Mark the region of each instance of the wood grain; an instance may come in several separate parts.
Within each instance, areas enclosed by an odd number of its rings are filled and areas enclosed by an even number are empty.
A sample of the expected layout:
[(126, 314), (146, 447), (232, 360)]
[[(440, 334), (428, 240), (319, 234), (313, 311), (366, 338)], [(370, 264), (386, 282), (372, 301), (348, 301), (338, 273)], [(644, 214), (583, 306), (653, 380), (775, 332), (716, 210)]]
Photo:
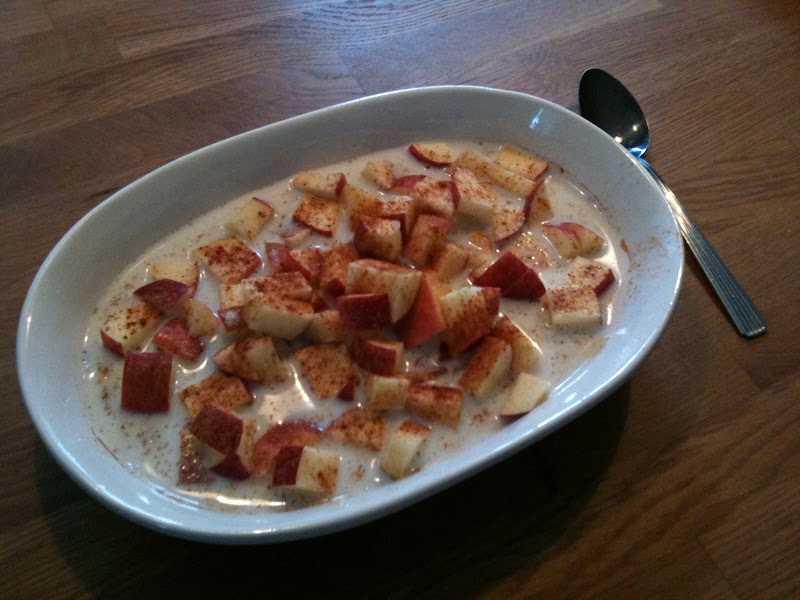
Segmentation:
[[(124, 598), (251, 594), (266, 587), (273, 597), (477, 598), (620, 598), (795, 599), (800, 597), (800, 367), (800, 169), (800, 5), (795, 0), (688, 2), (677, 0), (444, 2), (256, 1), (7, 0), (0, 4), (0, 273), (0, 302), (10, 316), (0, 329), (0, 598)], [(647, 113), (653, 137), (648, 155), (770, 322), (767, 335), (751, 341), (738, 337), (693, 259), (688, 256), (682, 290), (669, 325), (651, 354), (628, 382), (602, 403), (544, 440), (449, 490), (378, 522), (326, 537), (275, 546), (224, 549), (167, 538), (115, 516), (68, 479), (39, 440), (24, 408), (16, 379), (14, 352), (16, 320), (28, 287), (43, 259), (71, 225), (110, 194), (151, 170), (187, 152), (255, 127), (366, 94), (418, 85), (475, 84), (530, 92), (574, 109), (581, 71), (594, 65), (609, 70), (633, 90)]]

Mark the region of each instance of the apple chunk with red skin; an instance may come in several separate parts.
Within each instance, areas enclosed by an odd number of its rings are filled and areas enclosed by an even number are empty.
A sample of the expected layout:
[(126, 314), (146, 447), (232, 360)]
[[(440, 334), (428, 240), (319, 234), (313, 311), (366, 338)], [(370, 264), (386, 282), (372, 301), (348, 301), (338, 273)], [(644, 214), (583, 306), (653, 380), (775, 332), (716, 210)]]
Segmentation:
[(308, 446), (284, 446), (279, 452), (275, 460), (271, 488), (282, 488), (306, 494), (312, 494), (329, 495), (335, 493), (338, 476), (340, 457), (332, 454), (323, 452)]
[(150, 272), (152, 280), (169, 279), (187, 284), (191, 287), (196, 288), (199, 278), (199, 268), (195, 261), (182, 260), (184, 261), (161, 261), (153, 263)]
[(120, 356), (124, 356), (126, 352), (139, 346), (157, 327), (160, 317), (159, 310), (144, 302), (137, 302), (131, 306), (111, 316), (101, 327), (100, 333), (103, 347)]
[(322, 440), (323, 434), (321, 430), (307, 422), (299, 421), (297, 422), (286, 422), (275, 425), (266, 431), (262, 437), (254, 444), (252, 455), (252, 460), (254, 473), (273, 473), (276, 459), (281, 450), (288, 446), (315, 446)]
[(233, 234), (238, 236), (247, 240), (252, 240), (273, 216), (275, 211), (273, 206), (265, 200), (255, 197), (253, 197), (246, 202), (239, 212), (238, 217), (232, 221), (228, 223), (228, 228)]
[(266, 386), (285, 381), (288, 377), (288, 373), (276, 351), (270, 336), (250, 336), (236, 341), (217, 352), (212, 359), (223, 371), (245, 379), (258, 382)]
[(194, 293), (194, 288), (184, 283), (178, 281), (167, 279), (161, 279), (149, 283), (135, 290), (134, 294), (157, 309), (163, 312), (169, 312), (182, 305)]
[(556, 248), (561, 256), (565, 258), (573, 258), (579, 255), (589, 254), (602, 246), (603, 242), (603, 238), (585, 227), (576, 223), (568, 222), (557, 224), (546, 224), (542, 226), (543, 231), (546, 236)]
[(431, 166), (444, 166), (450, 163), (452, 159), (452, 155), (448, 145), (441, 143), (416, 143), (410, 145), (408, 149), (411, 154), (420, 161)]
[(389, 190), (393, 186), (395, 178), (392, 164), (388, 161), (380, 161), (378, 162), (368, 162), (362, 171), (362, 175), (377, 186), (380, 190)]
[(198, 438), (210, 447), (227, 456), (236, 453), (239, 447), (244, 428), (244, 423), (242, 419), (230, 412), (209, 404), (204, 407), (191, 422), (189, 426), (191, 432)]
[(332, 237), (338, 228), (339, 219), (341, 215), (341, 205), (338, 201), (308, 194), (303, 199), (293, 215), (294, 220), (325, 236)]
[(323, 256), (319, 282), (320, 288), (335, 297), (345, 294), (348, 277), (349, 264), (361, 258), (358, 252), (353, 246), (337, 243), (327, 250)]
[(452, 358), (456, 357), (469, 348), (476, 342), (491, 332), (492, 321), (499, 309), (500, 290), (496, 288), (471, 286), (465, 286), (441, 297), (439, 301), (448, 329), (442, 332), (442, 338), (448, 348), (448, 355)]
[(430, 428), (410, 420), (405, 420), (401, 425), (392, 435), (387, 444), (380, 463), (381, 469), (393, 478), (398, 479), (408, 474), (412, 463), (424, 444), (431, 430)]
[(519, 299), (535, 299), (544, 295), (546, 291), (544, 286), (536, 273), (512, 252), (507, 251), (481, 274), (475, 280), (476, 285), (487, 287), (500, 287), (503, 296)]
[(418, 294), (413, 307), (397, 325), (398, 336), (406, 347), (410, 349), (415, 348), (444, 330), (447, 326), (445, 319), (439, 304), (438, 297), (435, 293), (431, 284), (431, 279), (427, 274), (423, 274)]
[(510, 238), (521, 230), (526, 221), (526, 216), (523, 209), (509, 207), (505, 207), (497, 210), (494, 214), (493, 219), (493, 240), (498, 244)]
[(297, 189), (322, 198), (331, 199), (337, 198), (341, 193), (347, 183), (344, 173), (337, 173), (325, 175), (311, 172), (301, 172), (294, 176), (292, 183), (293, 187)]
[(121, 409), (137, 412), (155, 413), (168, 411), (172, 380), (172, 355), (161, 352), (150, 353), (128, 350), (125, 354), (122, 383), (121, 398)]
[(360, 255), (393, 262), (399, 258), (402, 248), (402, 237), (400, 220), (363, 216), (355, 232), (353, 242)]
[(414, 269), (375, 259), (363, 259), (350, 263), (348, 268), (347, 289), (347, 294), (388, 294), (391, 311), (391, 323), (395, 323), (407, 313), (413, 304), (418, 292), (422, 273)]
[(428, 178), (426, 175), (404, 175), (406, 176), (397, 177), (394, 181), (391, 190), (392, 192), (400, 194), (409, 194), (416, 184)]
[(590, 286), (598, 297), (609, 288), (615, 279), (613, 271), (609, 268), (597, 262), (586, 259), (582, 257), (576, 257), (567, 276), (570, 286)]
[(195, 256), (206, 264), (209, 271), (223, 283), (228, 284), (235, 284), (254, 273), (261, 265), (261, 258), (247, 246), (238, 240), (230, 238), (224, 238), (212, 242), (194, 250)]
[(539, 354), (533, 342), (524, 331), (507, 316), (503, 316), (495, 325), (492, 331), (492, 335), (502, 339), (511, 344), (512, 350), (512, 360), (511, 369), (513, 373), (517, 374), (521, 372), (529, 371), (539, 361)]
[(470, 170), (456, 166), (451, 173), (453, 185), (452, 191), (456, 214), (470, 218), (482, 223), (492, 223), (497, 202), (496, 194), (490, 189), (484, 186)]
[(450, 227), (449, 221), (441, 216), (422, 214), (417, 219), (408, 241), (403, 249), (403, 253), (407, 256), (418, 266), (423, 267), (429, 264), (443, 246)]
[(292, 340), (305, 330), (313, 317), (314, 311), (310, 303), (288, 298), (282, 298), (271, 296), (257, 297), (252, 299), (242, 308), (242, 316), (248, 328), (253, 331), (282, 339)]
[(379, 450), (383, 443), (386, 424), (386, 419), (378, 413), (359, 407), (349, 410), (333, 421), (324, 432), (327, 437), (345, 444), (364, 447), (374, 450)]
[(365, 395), (370, 408), (381, 410), (400, 410), (404, 409), (406, 404), (410, 382), (406, 377), (400, 376), (385, 376), (370, 374), (366, 377), (365, 388)]
[(463, 398), (463, 392), (460, 388), (430, 384), (410, 385), (407, 403), (407, 410), (421, 417), (446, 426), (456, 429), (460, 421)]
[(380, 340), (365, 340), (358, 337), (354, 340), (353, 351), (353, 358), (356, 364), (365, 370), (380, 375), (393, 375), (401, 371), (403, 352), (403, 343), (398, 341)]
[(337, 308), (342, 328), (345, 331), (374, 330), (383, 329), (391, 325), (391, 308), (388, 293), (365, 293), (363, 294), (350, 294), (339, 296), (337, 300)]
[(344, 344), (321, 344), (308, 346), (297, 351), (295, 356), (300, 364), (303, 375), (318, 398), (325, 399), (337, 396), (357, 375), (352, 361)]
[(408, 196), (397, 196), (388, 200), (382, 201), (374, 216), (385, 219), (392, 219), (398, 221), (401, 226), (401, 234), (403, 242), (407, 241), (415, 223), (419, 212), (417, 201)]
[(183, 403), (191, 417), (196, 417), (204, 407), (212, 404), (223, 410), (232, 410), (244, 405), (252, 403), (253, 399), (252, 395), (240, 378), (220, 371), (216, 371), (199, 382), (179, 391), (178, 396)]
[(380, 198), (367, 192), (361, 188), (347, 184), (343, 190), (341, 196), (341, 200), (346, 208), (349, 218), (349, 224), (352, 231), (355, 231), (362, 216), (375, 216), (379, 210), (381, 203)]
[(452, 191), (452, 181), (430, 179), (426, 178), (415, 185), (410, 192), (410, 197), (416, 202), (419, 212), (429, 214), (438, 215), (448, 219), (453, 215), (455, 208), (455, 203)]
[(195, 361), (203, 352), (203, 345), (201, 341), (196, 338), (191, 336), (182, 319), (173, 319), (164, 324), (159, 330), (154, 337), (153, 342), (157, 347), (164, 351), (184, 359), (191, 361)]
[(512, 346), (504, 340), (493, 336), (486, 336), (468, 364), (467, 368), (460, 378), (459, 383), (464, 389), (480, 397), (488, 396), (499, 384), (510, 371), (512, 360)]

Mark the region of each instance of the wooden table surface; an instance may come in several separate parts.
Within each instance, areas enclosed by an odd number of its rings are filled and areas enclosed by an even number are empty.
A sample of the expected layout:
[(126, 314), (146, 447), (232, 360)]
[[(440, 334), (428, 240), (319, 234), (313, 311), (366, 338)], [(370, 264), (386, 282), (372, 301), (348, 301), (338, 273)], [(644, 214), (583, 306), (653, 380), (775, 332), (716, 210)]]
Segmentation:
[[(468, 2), (220, 1), (147, 0), (4, 0), (0, 5), (0, 187), (3, 284), (0, 293), (8, 321), (2, 326), (0, 432), (0, 598), (148, 597), (207, 592), (221, 597), (260, 592), (270, 597), (593, 598), (798, 598), (800, 594), (800, 369), (800, 9), (796, 0), (636, 0)], [(529, 92), (574, 109), (580, 73), (588, 67), (603, 67), (625, 82), (642, 102), (654, 136), (649, 158), (688, 209), (766, 317), (770, 331), (754, 341), (738, 337), (689, 254), (678, 306), (655, 350), (627, 384), (591, 411), (532, 447), (441, 494), (372, 524), (318, 539), (265, 547), (223, 548), (171, 539), (125, 521), (94, 501), (63, 473), (40, 442), (21, 401), (13, 357), (16, 323), (27, 287), (49, 250), (82, 215), (118, 189), (177, 156), (240, 132), (327, 105), (387, 90), (435, 84), (476, 84)]]

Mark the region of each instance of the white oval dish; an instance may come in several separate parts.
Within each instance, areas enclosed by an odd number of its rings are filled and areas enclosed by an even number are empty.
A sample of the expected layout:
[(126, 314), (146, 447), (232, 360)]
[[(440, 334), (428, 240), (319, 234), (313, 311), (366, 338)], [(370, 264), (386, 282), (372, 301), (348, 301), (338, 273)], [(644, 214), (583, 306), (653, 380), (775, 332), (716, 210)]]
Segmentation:
[[(230, 544), (274, 542), (326, 534), (372, 520), (422, 499), (498, 461), (560, 427), (609, 394), (632, 374), (653, 346), (671, 314), (681, 284), (683, 244), (663, 196), (643, 168), (611, 137), (570, 111), (544, 100), (521, 93), (475, 87), (445, 86), (391, 92), (330, 107), (257, 129), (212, 145), (169, 163), (117, 192), (81, 219), (58, 243), (35, 276), (23, 307), (17, 335), (17, 372), (26, 405), (37, 430), (52, 454), (72, 478), (117, 513), (151, 528), (184, 538)], [(436, 138), (498, 141), (529, 150), (559, 165), (594, 194), (625, 241), (632, 259), (604, 348), (552, 391), (547, 403), (493, 435), (408, 478), (340, 501), (292, 512), (253, 514), (208, 511), (174, 500), (167, 491), (131, 474), (101, 447), (88, 425), (81, 396), (81, 353), (87, 320), (108, 286), (126, 265), (164, 236), (223, 202), (307, 167), (320, 166), (374, 150)]]

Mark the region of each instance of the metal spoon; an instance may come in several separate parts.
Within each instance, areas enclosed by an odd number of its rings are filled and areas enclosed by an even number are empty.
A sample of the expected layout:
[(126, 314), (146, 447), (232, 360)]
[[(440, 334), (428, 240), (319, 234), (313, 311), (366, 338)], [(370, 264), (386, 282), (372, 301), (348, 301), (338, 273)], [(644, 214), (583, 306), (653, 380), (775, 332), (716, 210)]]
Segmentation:
[(673, 193), (656, 172), (642, 157), (650, 142), (649, 127), (641, 107), (631, 93), (616, 79), (601, 69), (589, 69), (583, 73), (579, 87), (579, 105), (582, 116), (605, 131), (634, 155), (660, 186), (675, 217), (683, 236), (725, 307), (741, 335), (750, 338), (763, 334), (767, 328), (766, 320), (762, 316), (695, 223), (689, 217)]

